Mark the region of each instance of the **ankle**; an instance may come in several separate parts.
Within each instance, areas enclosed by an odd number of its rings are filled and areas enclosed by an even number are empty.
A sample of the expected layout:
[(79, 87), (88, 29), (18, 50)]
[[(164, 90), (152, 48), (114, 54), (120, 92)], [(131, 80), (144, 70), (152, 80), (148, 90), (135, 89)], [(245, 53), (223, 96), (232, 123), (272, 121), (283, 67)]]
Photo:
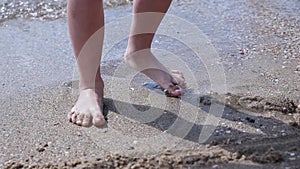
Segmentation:
[(131, 55), (140, 51), (147, 51), (151, 52), (151, 45), (153, 37), (153, 35), (151, 34), (143, 34), (139, 35), (131, 36), (128, 41), (128, 45), (125, 54), (124, 53), (125, 58), (128, 57), (132, 56)]
[(104, 86), (104, 82), (103, 82), (102, 78), (98, 79), (94, 80), (96, 81), (84, 81), (80, 80), (79, 85), (80, 92), (82, 90), (91, 89), (96, 91), (101, 90), (103, 90)]
[(125, 61), (136, 56), (140, 56), (142, 57), (144, 55), (148, 55), (146, 56), (152, 55), (151, 48), (135, 48), (127, 47), (126, 52), (125, 50), (124, 57)]

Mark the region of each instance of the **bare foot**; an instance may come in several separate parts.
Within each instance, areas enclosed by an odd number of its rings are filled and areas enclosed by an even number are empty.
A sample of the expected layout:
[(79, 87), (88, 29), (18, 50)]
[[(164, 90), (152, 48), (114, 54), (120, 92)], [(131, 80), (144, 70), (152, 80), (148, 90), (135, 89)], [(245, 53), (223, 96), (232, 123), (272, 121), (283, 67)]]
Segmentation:
[(69, 121), (79, 126), (83, 126), (87, 127), (93, 125), (98, 127), (103, 126), (106, 122), (102, 112), (103, 112), (103, 81), (102, 84), (96, 85), (96, 90), (94, 89), (81, 89), (79, 97), (75, 105), (72, 109), (70, 113), (68, 113), (68, 117)]
[(181, 72), (177, 70), (173, 70), (170, 72), (155, 58), (149, 49), (145, 49), (131, 54), (125, 54), (125, 61), (128, 65), (136, 70), (141, 72), (143, 73), (154, 81), (164, 89), (167, 96), (174, 96), (176, 97), (182, 95), (182, 89), (180, 88), (186, 88), (186, 83), (182, 73)]
[(173, 78), (174, 78), (178, 85), (179, 86), (184, 89), (187, 88), (187, 85), (184, 77), (182, 72), (178, 70), (171, 70), (171, 74)]

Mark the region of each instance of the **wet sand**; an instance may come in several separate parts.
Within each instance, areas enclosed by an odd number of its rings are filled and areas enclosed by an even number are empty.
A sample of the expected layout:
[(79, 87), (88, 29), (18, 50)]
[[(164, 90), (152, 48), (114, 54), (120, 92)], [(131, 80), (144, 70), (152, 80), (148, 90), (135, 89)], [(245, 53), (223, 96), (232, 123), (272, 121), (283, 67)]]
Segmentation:
[[(78, 77), (73, 74), (74, 60), (68, 37), (65, 18), (51, 21), (11, 20), (2, 23), (0, 34), (3, 59), (0, 66), (2, 80), (0, 106), (1, 111), (0, 132), (0, 168), (296, 168), (300, 167), (300, 115), (298, 106), (300, 102), (300, 86), (299, 79), (300, 71), (296, 68), (300, 65), (299, 50), (299, 13), (300, 2), (295, 0), (283, 1), (200, 1), (187, 1), (174, 1), (169, 12), (196, 25), (207, 37), (216, 50), (220, 58), (212, 67), (197, 58), (194, 51), (176, 39), (162, 34), (157, 36), (153, 47), (170, 51), (184, 62), (183, 70), (191, 84), (181, 99), (167, 98), (163, 95), (143, 88), (141, 84), (151, 81), (138, 73), (124, 88), (129, 95), (129, 99), (116, 94), (128, 81), (126, 74), (116, 73), (122, 62), (122, 54), (126, 46), (126, 39), (119, 41), (107, 53), (102, 64), (102, 70), (105, 82), (105, 111), (109, 124), (104, 128), (81, 128), (67, 122), (66, 115), (76, 100), (76, 85)], [(130, 14), (131, 5), (106, 9), (107, 23), (113, 22), (120, 17)], [(203, 53), (210, 52), (203, 48), (206, 44), (188, 38), (185, 25), (176, 27), (176, 33), (190, 41), (192, 46), (199, 46), (199, 52)], [(212, 86), (213, 75), (218, 73), (218, 65), (222, 65), (226, 79), (226, 88), (221, 92), (213, 90), (223, 88), (224, 84), (218, 83)], [(164, 52), (160, 59), (172, 69), (180, 66)], [(211, 110), (216, 107), (224, 107), (224, 111), (220, 112)], [(161, 105), (154, 100), (165, 101)], [(132, 107), (140, 111), (137, 115)], [(210, 134), (207, 138), (203, 133)], [(172, 29), (172, 24), (166, 27)]]

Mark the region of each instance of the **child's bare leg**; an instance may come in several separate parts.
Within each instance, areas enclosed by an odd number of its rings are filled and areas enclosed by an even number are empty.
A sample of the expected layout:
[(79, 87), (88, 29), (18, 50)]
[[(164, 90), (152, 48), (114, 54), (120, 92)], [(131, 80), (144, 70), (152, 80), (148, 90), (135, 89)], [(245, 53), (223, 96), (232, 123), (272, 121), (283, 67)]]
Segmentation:
[(134, 14), (131, 29), (131, 34), (128, 42), (128, 46), (125, 55), (125, 59), (127, 64), (137, 70), (143, 73), (159, 84), (162, 88), (167, 89), (169, 93), (173, 96), (177, 96), (181, 95), (181, 91), (177, 89), (177, 84), (182, 87), (185, 87), (185, 83), (184, 79), (179, 71), (170, 72), (155, 58), (151, 52), (151, 46), (153, 38), (158, 27), (160, 23), (168, 9), (171, 3), (171, 0), (134, 0), (133, 9)]
[[(106, 123), (103, 114), (103, 107), (102, 103), (103, 97), (103, 89), (104, 85), (100, 73), (100, 64), (103, 41), (103, 35), (104, 17), (102, 0), (68, 0), (68, 20), (69, 30), (80, 74), (80, 81), (79, 85), (80, 91), (78, 100), (68, 115), (69, 121), (81, 126), (89, 126), (93, 124), (98, 127)], [(93, 38), (89, 39), (92, 35), (93, 35)], [(88, 43), (86, 43), (88, 39)]]

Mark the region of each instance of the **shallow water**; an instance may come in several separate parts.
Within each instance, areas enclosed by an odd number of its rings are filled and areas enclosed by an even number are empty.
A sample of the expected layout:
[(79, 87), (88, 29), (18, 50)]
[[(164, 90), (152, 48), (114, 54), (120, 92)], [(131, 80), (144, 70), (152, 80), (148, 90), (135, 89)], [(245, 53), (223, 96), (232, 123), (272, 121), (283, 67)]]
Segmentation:
[[(32, 19), (51, 20), (60, 18), (65, 16), (66, 15), (66, 11), (67, 1), (65, 0), (12, 0), (1, 0), (0, 3), (0, 22), (2, 22), (11, 19), (19, 18)], [(104, 6), (105, 8), (112, 7), (129, 4), (131, 0), (104, 0)]]

